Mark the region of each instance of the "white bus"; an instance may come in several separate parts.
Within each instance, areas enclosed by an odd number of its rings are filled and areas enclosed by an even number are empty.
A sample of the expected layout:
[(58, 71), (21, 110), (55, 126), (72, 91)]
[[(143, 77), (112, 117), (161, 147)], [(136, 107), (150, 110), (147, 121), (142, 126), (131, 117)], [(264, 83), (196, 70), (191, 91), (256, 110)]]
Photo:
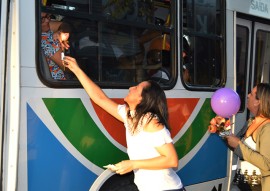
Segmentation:
[(232, 168), (237, 162), (220, 136), (207, 132), (210, 119), (215, 116), (210, 103), (212, 94), (219, 88), (226, 87), (236, 90), (241, 97), (241, 106), (239, 111), (231, 120), (235, 122), (233, 131), (237, 133), (250, 115), (246, 108), (247, 94), (257, 82), (269, 82), (270, 50), (270, 0), (49, 0), (45, 1), (37, 0), (0, 0), (1, 13), (0, 28), (0, 82), (1, 92), (0, 96), (1, 184), (2, 191), (83, 191), (134, 190), (133, 173), (121, 176), (104, 169), (103, 165), (112, 164), (128, 158), (126, 151), (126, 144), (123, 125), (109, 115), (92, 102), (76, 78), (70, 74), (65, 80), (53, 79), (47, 61), (41, 48), (41, 13), (49, 14), (51, 21), (64, 22), (70, 26), (71, 34), (69, 39), (70, 49), (66, 53), (76, 58), (83, 69), (105, 92), (108, 96), (122, 104), (129, 87), (148, 79), (156, 80), (166, 92), (169, 109), (169, 121), (171, 128), (171, 133), (179, 158), (179, 166), (176, 171), (188, 191), (230, 191), (234, 173)]

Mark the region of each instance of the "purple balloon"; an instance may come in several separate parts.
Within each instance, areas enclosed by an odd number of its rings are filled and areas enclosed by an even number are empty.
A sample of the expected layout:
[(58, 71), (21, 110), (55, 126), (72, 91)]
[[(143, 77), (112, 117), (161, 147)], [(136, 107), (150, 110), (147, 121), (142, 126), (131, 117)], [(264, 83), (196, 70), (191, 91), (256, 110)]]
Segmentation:
[(233, 90), (229, 88), (221, 88), (214, 93), (211, 98), (211, 106), (214, 112), (218, 115), (225, 118), (229, 118), (233, 115), (234, 115), (239, 111), (240, 105), (240, 98), (238, 94)]

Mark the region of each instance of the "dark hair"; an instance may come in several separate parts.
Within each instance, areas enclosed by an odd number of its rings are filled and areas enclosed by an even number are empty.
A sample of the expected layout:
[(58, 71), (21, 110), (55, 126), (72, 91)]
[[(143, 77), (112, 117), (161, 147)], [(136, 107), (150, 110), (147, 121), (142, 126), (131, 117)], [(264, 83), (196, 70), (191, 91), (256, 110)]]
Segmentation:
[(183, 51), (188, 55), (186, 56), (190, 56), (190, 47), (188, 42), (186, 38), (184, 36), (183, 39)]
[(58, 30), (64, 33), (71, 33), (72, 31), (72, 27), (70, 26), (71, 25), (65, 22), (61, 22), (63, 23), (59, 26)]
[(149, 112), (152, 114), (148, 122), (149, 123), (155, 116), (156, 115), (158, 117), (159, 123), (165, 125), (169, 130), (168, 121), (168, 112), (166, 96), (162, 88), (155, 81), (149, 80), (148, 81), (146, 81), (150, 84), (142, 90), (142, 99), (140, 103), (136, 106), (136, 118), (134, 126), (135, 130), (137, 128), (139, 121), (145, 114)]
[(263, 115), (264, 117), (269, 118), (270, 118), (270, 84), (266, 83), (259, 83), (257, 86), (256, 99), (260, 100), (260, 104), (259, 106), (258, 113)]

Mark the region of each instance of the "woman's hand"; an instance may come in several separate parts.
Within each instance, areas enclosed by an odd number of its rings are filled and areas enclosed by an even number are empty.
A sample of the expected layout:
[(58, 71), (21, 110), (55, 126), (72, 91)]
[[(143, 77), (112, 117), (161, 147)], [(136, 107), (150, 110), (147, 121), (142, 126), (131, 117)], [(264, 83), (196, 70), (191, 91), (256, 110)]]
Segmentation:
[(134, 168), (133, 169), (134, 164), (133, 166), (133, 161), (129, 160), (125, 160), (120, 162), (116, 164), (115, 163), (116, 169), (115, 173), (116, 171), (116, 173), (121, 175), (124, 174), (131, 172)]
[(240, 139), (233, 134), (223, 137), (227, 140), (227, 143), (230, 147), (234, 149), (239, 145)]
[(58, 40), (60, 44), (62, 51), (65, 49), (68, 50), (70, 47), (69, 43), (68, 45), (69, 33), (66, 33), (59, 31), (57, 33), (56, 31), (53, 35), (53, 39), (56, 40)]
[(75, 58), (69, 56), (65, 56), (63, 62), (64, 66), (70, 69), (70, 71), (72, 71), (75, 75), (76, 73), (80, 68)]

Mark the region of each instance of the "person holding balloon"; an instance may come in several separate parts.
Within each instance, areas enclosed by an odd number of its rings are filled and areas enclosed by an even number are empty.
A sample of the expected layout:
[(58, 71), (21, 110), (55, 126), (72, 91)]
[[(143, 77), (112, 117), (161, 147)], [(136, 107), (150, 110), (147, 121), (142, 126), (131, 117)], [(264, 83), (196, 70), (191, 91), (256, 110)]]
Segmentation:
[[(270, 191), (270, 84), (266, 83), (260, 83), (254, 87), (248, 95), (247, 103), (247, 107), (253, 115), (246, 123), (237, 135), (231, 134), (223, 138), (226, 140), (228, 146), (239, 158), (241, 160), (247, 161), (259, 169), (262, 176), (261, 181), (262, 191)], [(211, 123), (209, 128), (215, 124)], [(216, 108), (212, 106), (213, 110)]]

